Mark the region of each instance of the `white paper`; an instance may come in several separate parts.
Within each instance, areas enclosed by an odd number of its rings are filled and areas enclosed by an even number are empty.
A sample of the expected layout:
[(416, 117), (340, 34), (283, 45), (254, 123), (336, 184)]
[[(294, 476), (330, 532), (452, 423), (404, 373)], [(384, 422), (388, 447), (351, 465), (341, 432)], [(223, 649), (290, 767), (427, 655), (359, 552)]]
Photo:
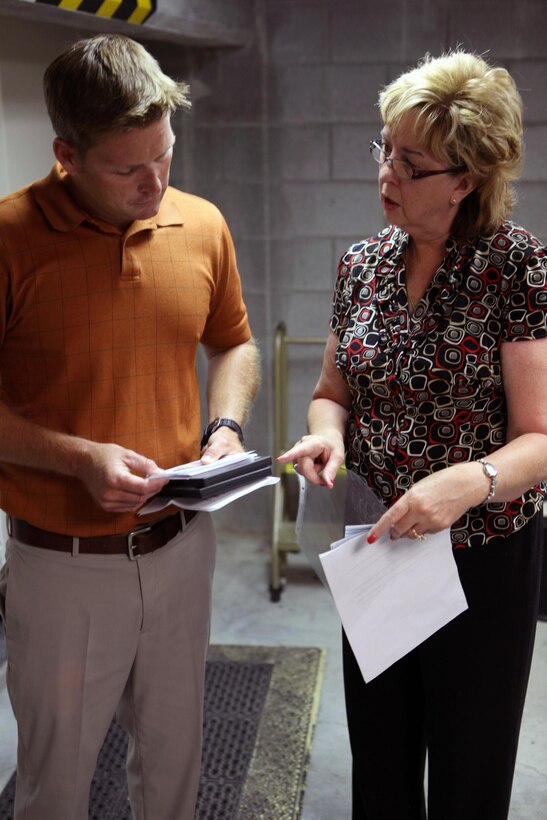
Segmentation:
[(392, 541), (388, 532), (372, 544), (368, 544), (365, 534), (354, 535), (333, 544), (334, 549), (319, 556), (345, 631), (365, 680), (370, 681), (458, 615), (468, 608), (452, 552), (450, 533), (448, 529), (436, 534), (428, 534), (424, 540), (402, 538)]
[[(212, 511), (222, 508), (233, 501), (262, 487), (277, 483), (280, 479), (271, 475), (231, 489), (205, 499), (201, 498), (190, 498), (177, 494), (176, 496), (158, 495), (153, 498), (137, 512), (141, 515), (157, 512), (173, 505), (179, 508), (206, 511)], [(256, 451), (252, 450), (223, 457), (213, 462), (205, 464), (198, 460), (179, 465), (166, 469), (159, 469), (149, 477), (166, 477), (180, 479), (187, 479), (218, 474), (228, 471), (235, 465), (242, 465), (253, 462), (260, 458)]]
[(269, 486), (278, 482), (280, 478), (273, 476), (268, 476), (255, 482), (239, 487), (238, 488), (207, 499), (192, 499), (175, 497), (157, 496), (152, 499), (138, 511), (138, 515), (142, 515), (159, 511), (171, 505), (184, 509), (203, 511), (215, 511), (223, 507), (239, 498), (257, 490), (265, 486)]
[(199, 460), (197, 460), (165, 469), (158, 469), (148, 477), (152, 478), (159, 477), (179, 478), (204, 477), (218, 473), (221, 473), (230, 467), (235, 465), (249, 463), (259, 458), (254, 450), (225, 456), (213, 462), (204, 464)]

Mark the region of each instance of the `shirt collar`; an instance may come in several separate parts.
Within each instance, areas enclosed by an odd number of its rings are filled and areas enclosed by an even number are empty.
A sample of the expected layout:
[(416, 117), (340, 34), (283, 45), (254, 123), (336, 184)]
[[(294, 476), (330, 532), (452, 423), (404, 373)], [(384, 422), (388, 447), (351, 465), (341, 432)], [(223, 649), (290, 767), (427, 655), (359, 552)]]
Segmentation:
[[(403, 254), (409, 242), (409, 234), (396, 226), (389, 226), (379, 233), (382, 246), (382, 255), (396, 260)], [(468, 256), (473, 253), (474, 247), (468, 240), (459, 240), (450, 235), (446, 243), (446, 250), (445, 259), (450, 259)]]
[(400, 258), (404, 252), (409, 242), (409, 234), (395, 226), (389, 226), (380, 232), (379, 236), (381, 248), (381, 254), (384, 258), (388, 258), (394, 262)]
[[(90, 215), (78, 205), (71, 195), (67, 182), (68, 176), (57, 162), (47, 177), (33, 184), (31, 188), (37, 203), (52, 228), (59, 231), (66, 232), (72, 231), (84, 222), (92, 223), (102, 231), (108, 233), (120, 233), (119, 229)], [(173, 195), (172, 189), (168, 188), (162, 200), (158, 213), (152, 218), (145, 220), (138, 220), (132, 223), (125, 233), (133, 234), (143, 230), (154, 230), (160, 227), (185, 224), (183, 217)]]

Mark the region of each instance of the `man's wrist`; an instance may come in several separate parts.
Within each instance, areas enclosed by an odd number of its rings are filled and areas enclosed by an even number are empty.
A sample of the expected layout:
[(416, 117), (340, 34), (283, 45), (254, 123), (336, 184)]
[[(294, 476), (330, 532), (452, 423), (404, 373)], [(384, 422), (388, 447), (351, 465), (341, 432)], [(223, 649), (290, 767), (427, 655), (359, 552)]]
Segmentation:
[(245, 442), (242, 428), (239, 423), (232, 419), (224, 417), (218, 417), (209, 423), (204, 429), (200, 444), (201, 450), (205, 447), (213, 434), (222, 427), (227, 427), (236, 433), (242, 446), (245, 447)]

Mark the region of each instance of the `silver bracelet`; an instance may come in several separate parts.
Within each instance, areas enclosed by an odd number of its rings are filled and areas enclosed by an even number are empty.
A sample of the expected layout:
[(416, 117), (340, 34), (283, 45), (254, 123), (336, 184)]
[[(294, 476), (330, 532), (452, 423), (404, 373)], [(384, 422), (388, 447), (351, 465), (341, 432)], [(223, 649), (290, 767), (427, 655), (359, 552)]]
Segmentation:
[(478, 463), (482, 465), (483, 472), (490, 481), (490, 487), (488, 495), (483, 503), (489, 503), (494, 498), (496, 490), (498, 471), (494, 465), (484, 459), (478, 459)]

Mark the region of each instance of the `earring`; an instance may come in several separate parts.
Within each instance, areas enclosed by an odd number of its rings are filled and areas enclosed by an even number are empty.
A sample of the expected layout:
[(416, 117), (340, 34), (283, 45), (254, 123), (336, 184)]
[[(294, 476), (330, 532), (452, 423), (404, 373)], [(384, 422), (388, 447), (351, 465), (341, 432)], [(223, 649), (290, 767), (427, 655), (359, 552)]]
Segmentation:
[(450, 199), (450, 204), (451, 206), (455, 206), (457, 204), (457, 200), (453, 198)]

